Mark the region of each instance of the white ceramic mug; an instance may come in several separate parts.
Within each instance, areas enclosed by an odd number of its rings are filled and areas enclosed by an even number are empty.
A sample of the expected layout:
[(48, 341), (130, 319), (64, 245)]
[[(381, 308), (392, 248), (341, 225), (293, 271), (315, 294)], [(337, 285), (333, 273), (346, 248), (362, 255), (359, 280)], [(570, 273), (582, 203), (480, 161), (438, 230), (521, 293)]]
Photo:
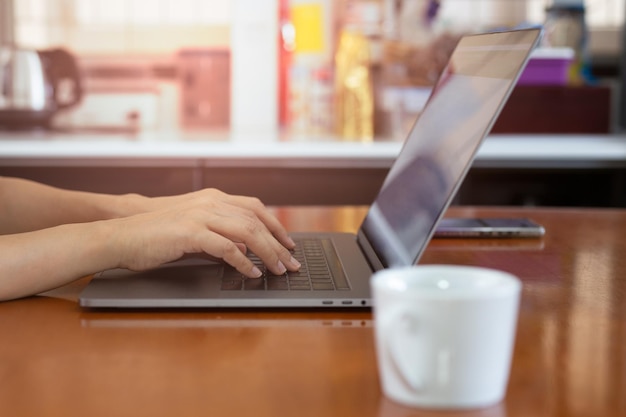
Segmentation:
[(374, 304), (374, 314), (378, 368), (383, 392), (389, 398), (405, 405), (428, 408), (448, 408), (452, 409), (485, 407), (498, 403), (503, 399), (507, 387), (516, 330), (521, 283), (515, 276), (502, 271), (478, 267), (443, 265), (426, 265), (382, 270), (375, 273), (371, 282)]

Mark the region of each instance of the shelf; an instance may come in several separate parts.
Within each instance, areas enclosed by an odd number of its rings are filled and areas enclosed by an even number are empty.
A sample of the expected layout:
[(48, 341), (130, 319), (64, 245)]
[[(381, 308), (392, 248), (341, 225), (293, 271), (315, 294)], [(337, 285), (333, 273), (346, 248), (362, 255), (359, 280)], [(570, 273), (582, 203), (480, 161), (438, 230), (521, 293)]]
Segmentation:
[[(0, 175), (28, 178), (59, 187), (111, 193), (140, 193), (152, 196), (184, 193), (207, 187), (215, 187), (232, 194), (254, 195), (269, 205), (369, 204), (375, 197), (390, 167), (402, 146), (400, 142), (380, 141), (370, 143), (340, 142), (327, 137), (311, 140), (287, 141), (283, 138), (262, 138), (221, 136), (202, 139), (180, 135), (164, 136), (147, 134), (136, 137), (117, 135), (65, 135), (61, 134), (19, 137), (3, 134), (0, 138)], [(523, 204), (545, 205), (626, 206), (626, 136), (610, 135), (491, 135), (483, 144), (457, 196), (456, 204), (518, 205)]]

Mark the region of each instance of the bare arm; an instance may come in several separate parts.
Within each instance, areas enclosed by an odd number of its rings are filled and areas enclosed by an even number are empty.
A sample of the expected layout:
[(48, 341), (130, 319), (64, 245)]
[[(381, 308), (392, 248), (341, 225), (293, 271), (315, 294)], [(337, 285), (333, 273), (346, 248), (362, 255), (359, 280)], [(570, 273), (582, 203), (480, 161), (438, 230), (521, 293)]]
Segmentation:
[(145, 211), (149, 198), (134, 194), (118, 195), (102, 194), (79, 191), (65, 190), (49, 186), (32, 181), (16, 178), (0, 177), (0, 234), (18, 233), (42, 229), (69, 223), (79, 223), (123, 217)]
[(0, 177), (0, 235), (38, 230), (63, 224), (87, 222), (122, 217), (141, 212), (149, 199), (138, 195), (110, 195), (59, 189), (24, 179)]
[(256, 253), (273, 273), (282, 274), (286, 269), (297, 270), (300, 266), (289, 251), (294, 245), (287, 233), (274, 216), (255, 198), (233, 196), (211, 189), (179, 196), (142, 200), (141, 207), (149, 210), (135, 215), (91, 222), (62, 225), (35, 231), (0, 236), (0, 301), (27, 296), (60, 286), (87, 275), (106, 269), (120, 267), (136, 270), (145, 270), (180, 258), (187, 254), (207, 254), (225, 261), (248, 277), (259, 277), (261, 273), (244, 254), (246, 247)]
[(32, 232), (0, 236), (0, 301), (18, 298), (39, 293), (57, 287), (105, 268), (115, 263), (106, 252), (107, 228), (101, 223), (95, 222), (64, 225)]

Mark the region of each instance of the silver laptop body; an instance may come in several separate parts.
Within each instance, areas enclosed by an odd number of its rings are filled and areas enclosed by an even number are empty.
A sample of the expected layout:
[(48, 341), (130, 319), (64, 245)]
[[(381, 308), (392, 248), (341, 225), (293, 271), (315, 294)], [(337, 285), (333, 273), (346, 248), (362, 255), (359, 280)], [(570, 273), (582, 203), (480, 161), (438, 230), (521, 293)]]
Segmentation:
[(104, 271), (95, 276), (79, 296), (80, 306), (100, 308), (140, 308), (269, 307), (273, 308), (332, 307), (371, 307), (369, 279), (374, 271), (384, 268), (414, 264), (418, 261), (471, 165), (478, 148), (488, 133), (511, 92), (541, 34), (539, 29), (521, 30), (465, 36), (460, 40), (421, 114), (416, 121), (357, 234), (335, 233), (293, 233), (292, 238), (303, 241), (298, 246), (321, 240), (325, 258), (324, 262), (316, 260), (303, 264), (304, 272), (316, 272), (316, 280), (306, 285), (302, 277), (283, 277), (279, 281), (270, 276), (255, 280), (245, 280), (228, 265), (200, 259), (190, 259), (174, 262), (142, 273), (119, 269)]

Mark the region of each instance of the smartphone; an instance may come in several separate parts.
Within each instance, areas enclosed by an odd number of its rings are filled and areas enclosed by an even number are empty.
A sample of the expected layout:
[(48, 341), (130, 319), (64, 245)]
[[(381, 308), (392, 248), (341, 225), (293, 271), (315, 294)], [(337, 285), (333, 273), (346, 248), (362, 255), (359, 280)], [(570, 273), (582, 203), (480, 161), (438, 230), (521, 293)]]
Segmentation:
[(443, 218), (438, 225), (434, 233), (434, 237), (471, 237), (490, 238), (494, 237), (501, 238), (532, 237), (540, 237), (544, 235), (545, 231), (544, 227), (527, 218)]

